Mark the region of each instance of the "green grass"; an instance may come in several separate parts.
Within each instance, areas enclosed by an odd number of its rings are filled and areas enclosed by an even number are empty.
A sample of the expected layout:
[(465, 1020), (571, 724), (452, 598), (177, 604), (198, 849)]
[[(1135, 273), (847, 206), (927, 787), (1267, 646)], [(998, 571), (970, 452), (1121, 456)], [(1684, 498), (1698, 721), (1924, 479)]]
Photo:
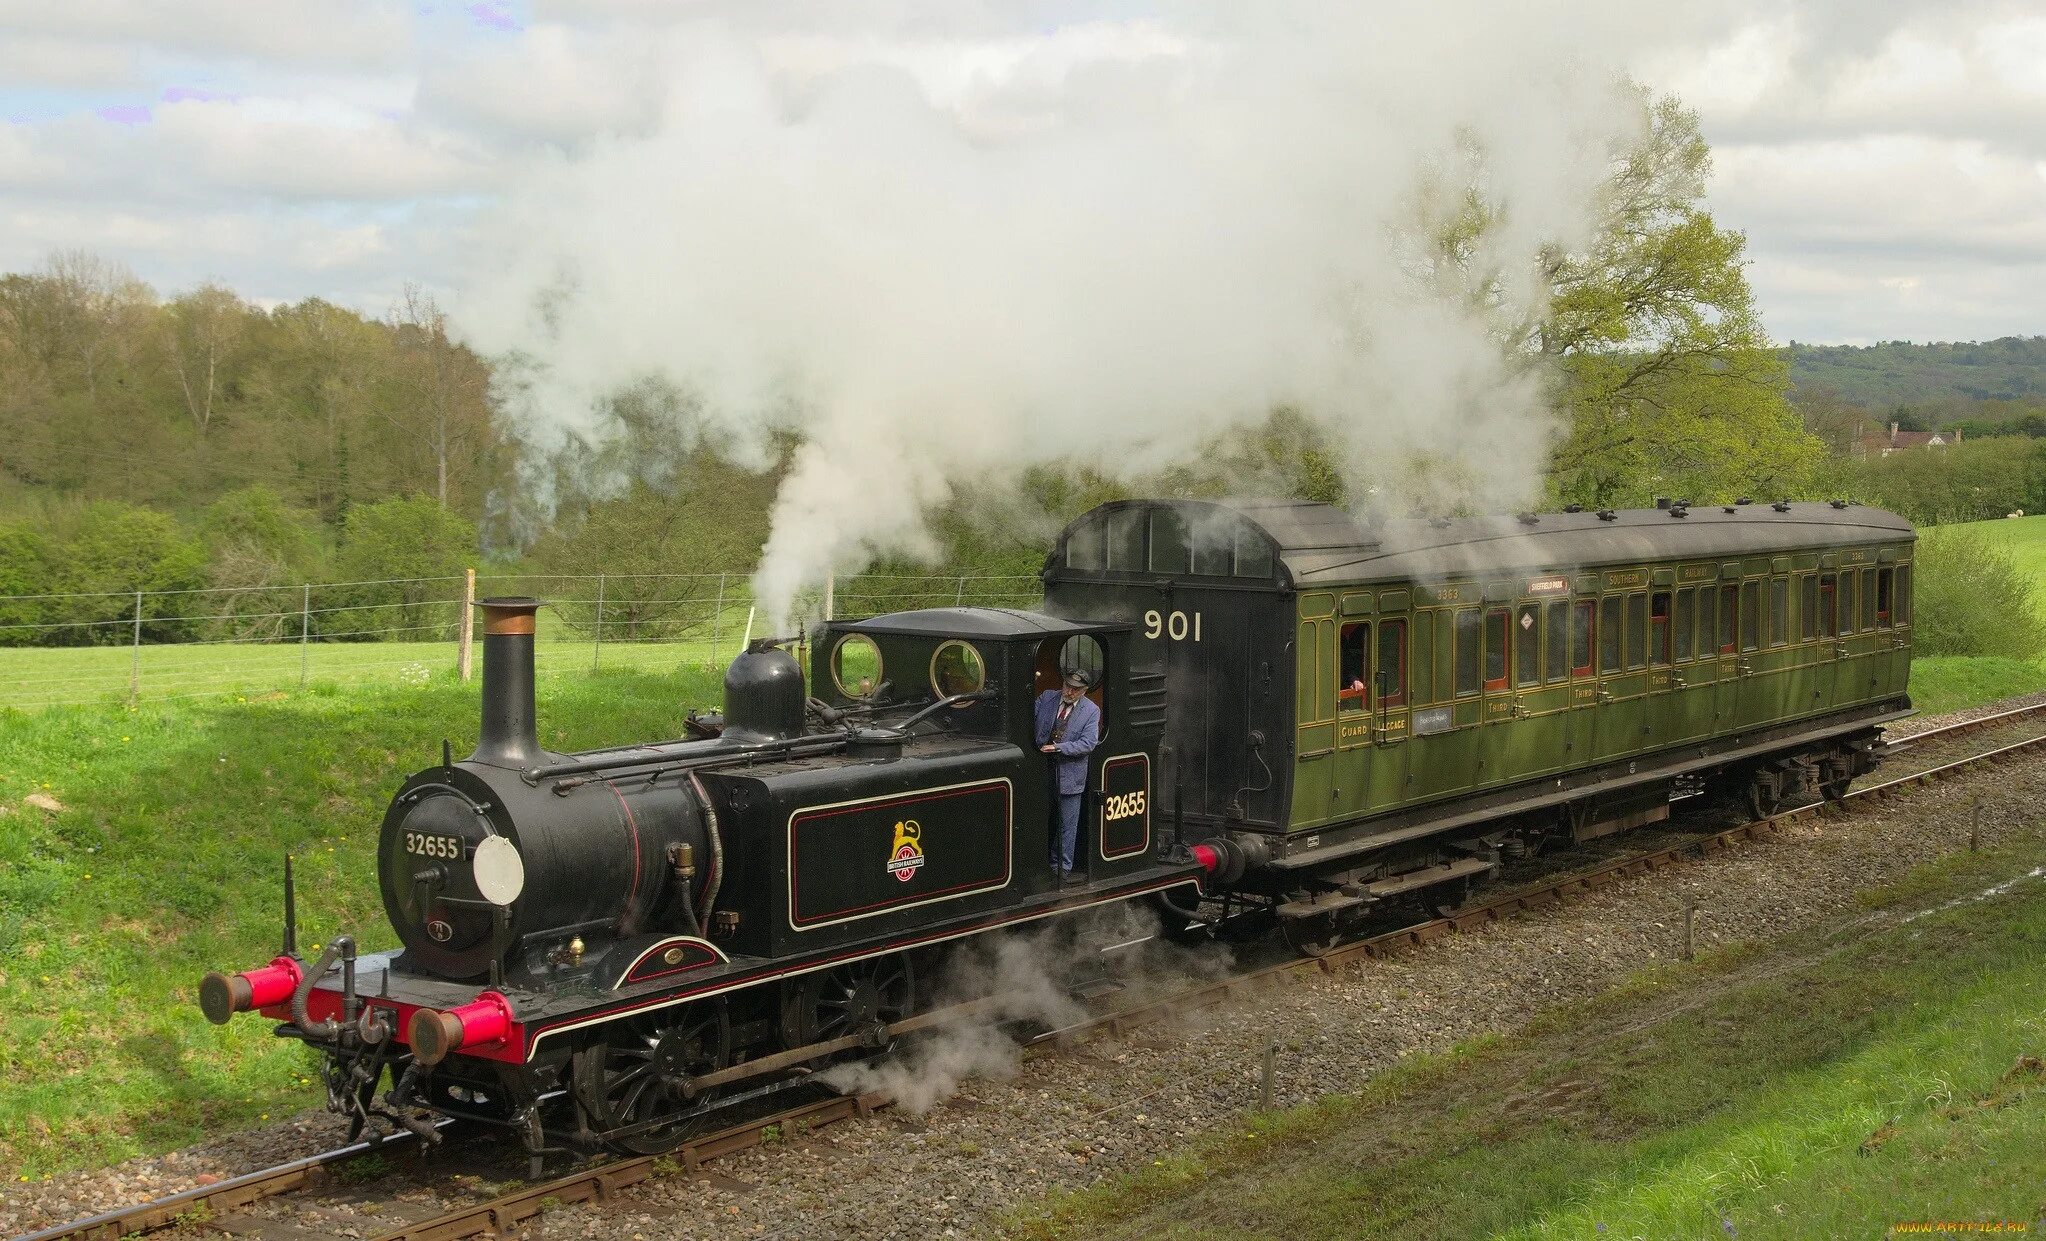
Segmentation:
[[(173, 1146), (213, 1131), (318, 1104), (304, 1053), (252, 1020), (211, 1027), (195, 1009), (195, 984), (207, 969), (255, 965), (275, 954), (279, 933), (279, 871), (286, 850), (297, 856), (303, 938), (315, 946), (345, 928), (373, 949), (393, 946), (376, 892), (374, 840), (386, 800), (406, 774), (436, 761), (443, 736), (462, 754), (474, 741), (477, 692), (443, 671), (414, 686), (332, 685), (245, 702), (218, 699), (0, 712), (0, 1036), (0, 1169), (29, 1177)], [(563, 750), (677, 735), (686, 709), (718, 702), (719, 688), (707, 672), (660, 676), (619, 671), (543, 682), (538, 710), (544, 740)], [(22, 804), (30, 792), (46, 792), (65, 807), (54, 815)]]
[[(2036, 1159), (2046, 1132), (2046, 1016), (2046, 890), (2037, 882), (1876, 931), (1851, 919), (1770, 947), (1742, 947), (1698, 964), (1654, 970), (1597, 1001), (1560, 1009), (1513, 1037), (1486, 1039), (1384, 1075), (1362, 1092), (1248, 1120), (1140, 1173), (1014, 1212), (1005, 1231), (1020, 1237), (1319, 1238), (1876, 1238), (1900, 1220), (2017, 1220), (2037, 1227), (2046, 1207)], [(1869, 903), (1925, 910), (2036, 866), (2046, 842), (2035, 828), (2022, 848), (1957, 858), (1921, 870)]]
[[(320, 681), (343, 686), (419, 684), (456, 667), (456, 644), (452, 640), (427, 642), (350, 642), (197, 644), (179, 643), (122, 647), (0, 648), (0, 706), (30, 711), (53, 705), (126, 702), (134, 676), (143, 702), (295, 691)], [(536, 649), (536, 664), (541, 676), (588, 673), (591, 669), (628, 669), (660, 673), (683, 667), (704, 668), (729, 659), (737, 651), (744, 621), (743, 608), (714, 649), (710, 635), (678, 642), (606, 641), (600, 648), (547, 617)], [(474, 655), (474, 667), (480, 671), (480, 641)]]
[(1939, 714), (2046, 689), (2046, 664), (2001, 657), (1975, 656), (1943, 656), (1913, 659), (1911, 667), (1909, 690), (1915, 706), (1924, 713)]

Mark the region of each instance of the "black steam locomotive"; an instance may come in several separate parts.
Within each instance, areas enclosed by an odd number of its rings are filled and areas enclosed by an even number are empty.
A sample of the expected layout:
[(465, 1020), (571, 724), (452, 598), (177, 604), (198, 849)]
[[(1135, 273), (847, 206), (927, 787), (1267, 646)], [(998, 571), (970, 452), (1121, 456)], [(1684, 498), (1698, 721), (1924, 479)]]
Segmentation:
[[(781, 642), (755, 642), (727, 669), (723, 715), (688, 718), (682, 740), (563, 755), (541, 749), (533, 722), (534, 599), (486, 601), (482, 730), (474, 754), (421, 771), (403, 785), (382, 822), (378, 860), (383, 903), (403, 949), (365, 954), (341, 936), (308, 966), (294, 949), (288, 877), (285, 950), (266, 967), (204, 979), (200, 1005), (214, 1022), (256, 1009), (323, 1053), (330, 1105), (361, 1124), (374, 1115), (426, 1132), (421, 1110), (512, 1126), (533, 1152), (599, 1144), (642, 1153), (671, 1148), (711, 1118), (823, 1061), (883, 1046), (931, 1002), (944, 954), (974, 937), (1132, 900), (1155, 903), (1173, 934), (1253, 912), (1316, 952), (1386, 903), (1454, 901), (1469, 882), (1556, 839), (1581, 839), (1665, 818), (1671, 801), (1715, 786), (1744, 795), (1760, 814), (1801, 793), (1837, 793), (1873, 764), (1880, 724), (1908, 712), (1911, 527), (1892, 515), (1843, 503), (1699, 506), (1361, 526), (1324, 504), (1133, 501), (1104, 506), (1069, 526), (1047, 562), (1044, 612), (946, 607), (822, 625), (810, 678)], [(1052, 871), (1049, 772), (1033, 736), (1033, 700), (1079, 669), (1102, 717), (1074, 885)]]

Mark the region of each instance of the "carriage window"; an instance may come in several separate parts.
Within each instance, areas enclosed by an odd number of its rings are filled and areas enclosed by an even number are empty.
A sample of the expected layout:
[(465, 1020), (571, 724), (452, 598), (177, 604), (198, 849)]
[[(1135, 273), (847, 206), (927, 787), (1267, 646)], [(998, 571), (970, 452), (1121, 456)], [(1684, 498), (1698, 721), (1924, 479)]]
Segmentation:
[(873, 640), (864, 634), (853, 633), (843, 636), (833, 648), (830, 665), (833, 680), (841, 694), (849, 698), (870, 696), (880, 683), (883, 665), (880, 652)]
[(1673, 620), (1674, 656), (1677, 661), (1690, 660), (1692, 653), (1692, 625), (1695, 608), (1695, 592), (1688, 588), (1677, 592)]
[(1770, 646), (1783, 646), (1789, 639), (1788, 604), (1788, 579), (1783, 577), (1776, 577), (1771, 580), (1771, 618), (1768, 641)]
[(1570, 655), (1571, 675), (1577, 677), (1589, 676), (1593, 671), (1592, 656), (1594, 641), (1594, 622), (1595, 604), (1588, 600), (1575, 603), (1572, 622)]
[(1856, 588), (1857, 576), (1854, 571), (1848, 570), (1839, 575), (1839, 634), (1843, 636), (1850, 635), (1856, 631)]
[(1756, 650), (1760, 643), (1760, 587), (1757, 581), (1750, 580), (1741, 584), (1739, 597), (1740, 605), (1740, 646), (1743, 651)]
[(1633, 592), (1627, 596), (1626, 614), (1627, 620), (1627, 667), (1631, 669), (1642, 668), (1646, 662), (1645, 638), (1646, 620), (1646, 596), (1641, 592)]
[(1567, 601), (1557, 600), (1547, 604), (1545, 610), (1545, 666), (1546, 680), (1552, 683), (1568, 678), (1570, 669), (1568, 652), (1570, 631), (1570, 606)]
[(1837, 635), (1837, 602), (1836, 579), (1833, 574), (1823, 574), (1818, 579), (1819, 603), (1818, 612), (1821, 634), (1824, 638), (1831, 638)]
[(1908, 624), (1910, 620), (1910, 565), (1897, 565), (1893, 613), (1893, 623), (1900, 625)]
[(1480, 687), (1479, 671), (1480, 657), (1479, 644), (1481, 629), (1479, 614), (1476, 609), (1458, 609), (1454, 615), (1455, 640), (1454, 644), (1455, 692), (1459, 695), (1477, 693)]
[(1377, 689), (1380, 708), (1388, 709), (1406, 706), (1405, 646), (1406, 638), (1406, 622), (1403, 618), (1380, 621), (1377, 650)]
[(1523, 604), (1518, 610), (1515, 620), (1515, 659), (1517, 666), (1516, 684), (1521, 687), (1538, 684), (1540, 677), (1540, 606), (1533, 604)]
[(1506, 609), (1492, 609), (1485, 616), (1485, 690), (1490, 691), (1506, 688), (1508, 679), (1508, 644), (1507, 631), (1509, 615)]
[(1722, 655), (1735, 652), (1737, 643), (1738, 587), (1729, 584), (1721, 587), (1720, 592), (1718, 620), (1719, 624), (1719, 650)]
[(1144, 509), (1137, 507), (1129, 507), (1109, 512), (1106, 521), (1106, 566), (1108, 570), (1139, 571), (1144, 568)]
[(1179, 512), (1173, 509), (1159, 508), (1152, 511), (1150, 523), (1149, 554), (1148, 568), (1151, 573), (1170, 575), (1183, 575), (1190, 571), (1190, 551), (1185, 523)]
[(1802, 641), (1811, 641), (1817, 636), (1818, 614), (1818, 591), (1816, 574), (1805, 574), (1800, 576), (1800, 632)]
[(1366, 695), (1370, 627), (1369, 623), (1351, 623), (1343, 626), (1340, 633), (1338, 657), (1338, 684), (1337, 697), (1339, 708), (1343, 712), (1361, 711), (1367, 707)]
[(1613, 673), (1621, 670), (1624, 654), (1622, 618), (1623, 598), (1615, 594), (1602, 599), (1601, 606), (1598, 640), (1599, 652), (1599, 669), (1601, 673)]
[(1876, 593), (1876, 571), (1872, 568), (1861, 570), (1860, 596), (1861, 602), (1861, 629), (1865, 631), (1875, 629), (1877, 620)]
[(985, 684), (985, 667), (980, 653), (969, 643), (956, 639), (942, 642), (933, 654), (930, 671), (933, 693), (940, 698), (977, 692)]
[(1649, 660), (1652, 665), (1666, 665), (1671, 662), (1670, 645), (1670, 620), (1671, 598), (1669, 592), (1656, 592), (1651, 595), (1649, 621)]
[(1878, 571), (1877, 582), (1877, 591), (1876, 618), (1878, 626), (1885, 628), (1891, 627), (1894, 589), (1894, 569), (1885, 568)]

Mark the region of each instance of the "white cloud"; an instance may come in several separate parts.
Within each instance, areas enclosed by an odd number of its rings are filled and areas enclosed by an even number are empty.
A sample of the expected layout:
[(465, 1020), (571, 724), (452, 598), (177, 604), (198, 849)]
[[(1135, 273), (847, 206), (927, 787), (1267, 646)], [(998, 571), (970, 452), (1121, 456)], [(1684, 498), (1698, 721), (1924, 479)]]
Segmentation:
[(350, 0), (342, 5), (313, 0), (19, 0), (0, 0), (0, 29), (12, 37), (41, 35), (197, 54), (201, 56), (354, 66), (388, 65), (410, 59), (416, 32), (412, 7), (398, 0)]

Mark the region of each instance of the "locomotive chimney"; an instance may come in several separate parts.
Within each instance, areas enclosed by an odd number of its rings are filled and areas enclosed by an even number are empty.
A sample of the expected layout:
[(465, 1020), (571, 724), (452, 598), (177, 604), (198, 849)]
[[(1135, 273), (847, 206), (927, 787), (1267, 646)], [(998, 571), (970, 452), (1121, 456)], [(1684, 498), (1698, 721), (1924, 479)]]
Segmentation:
[(468, 761), (503, 767), (527, 767), (538, 763), (544, 754), (537, 740), (535, 714), (535, 651), (536, 614), (543, 601), (527, 597), (482, 599), (484, 646), (480, 734), (477, 746)]

